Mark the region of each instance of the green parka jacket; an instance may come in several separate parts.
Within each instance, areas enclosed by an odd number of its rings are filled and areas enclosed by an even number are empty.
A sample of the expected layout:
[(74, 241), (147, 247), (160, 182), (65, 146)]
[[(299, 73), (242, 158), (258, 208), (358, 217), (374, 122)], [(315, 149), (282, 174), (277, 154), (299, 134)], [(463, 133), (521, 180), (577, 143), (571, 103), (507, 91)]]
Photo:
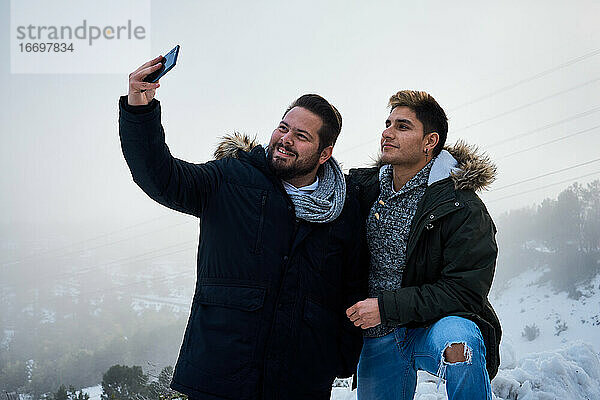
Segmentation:
[[(407, 246), (406, 263), (400, 289), (384, 292), (378, 299), (382, 323), (391, 326), (420, 327), (427, 326), (446, 316), (461, 316), (474, 321), (480, 329), (486, 346), (486, 365), (491, 380), (496, 375), (499, 364), (499, 348), (501, 329), (498, 318), (488, 300), (488, 295), (493, 279), (497, 257), (496, 228), (485, 206), (475, 192), (489, 185), (495, 179), (496, 169), (487, 157), (478, 155), (475, 148), (460, 142), (451, 148), (447, 147), (434, 161), (425, 193), (419, 204), (412, 222)], [(374, 168), (350, 169), (349, 182), (360, 188), (361, 215), (366, 219), (372, 206), (380, 194), (379, 171), (380, 163)]]

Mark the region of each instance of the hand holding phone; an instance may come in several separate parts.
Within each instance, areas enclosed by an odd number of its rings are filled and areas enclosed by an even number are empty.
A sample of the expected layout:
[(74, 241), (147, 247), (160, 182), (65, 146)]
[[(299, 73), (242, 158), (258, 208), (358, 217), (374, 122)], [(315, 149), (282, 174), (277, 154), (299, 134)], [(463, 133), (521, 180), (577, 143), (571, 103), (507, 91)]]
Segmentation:
[(163, 57), (161, 61), (162, 67), (152, 72), (146, 76), (142, 81), (147, 82), (155, 83), (163, 76), (173, 68), (176, 64), (180, 46), (176, 45), (172, 50)]
[(154, 98), (156, 89), (161, 85), (157, 81), (174, 67), (177, 59), (179, 48), (178, 44), (174, 49), (169, 52), (165, 57), (159, 56), (145, 63), (129, 75), (129, 81), (128, 104), (133, 105), (146, 105)]

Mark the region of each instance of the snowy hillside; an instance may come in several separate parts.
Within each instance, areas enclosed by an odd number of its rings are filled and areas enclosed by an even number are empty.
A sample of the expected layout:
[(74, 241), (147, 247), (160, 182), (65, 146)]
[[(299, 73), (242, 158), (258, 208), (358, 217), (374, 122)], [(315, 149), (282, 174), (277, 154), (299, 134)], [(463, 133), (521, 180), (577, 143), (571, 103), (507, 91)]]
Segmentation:
[[(569, 343), (579, 340), (590, 344), (596, 352), (600, 352), (600, 274), (595, 277), (591, 282), (578, 288), (582, 294), (577, 300), (569, 298), (565, 292), (555, 293), (549, 284), (536, 284), (544, 271), (535, 270), (525, 272), (508, 282), (507, 287), (499, 294), (499, 290), (492, 293), (491, 301), (496, 310), (501, 321), (504, 333), (503, 339), (508, 340), (517, 354), (544, 351), (563, 347)], [(539, 336), (529, 342), (522, 334), (526, 325), (532, 326), (534, 323), (539, 330)]]
[[(578, 299), (569, 298), (565, 292), (555, 293), (550, 285), (537, 283), (545, 271), (535, 270), (525, 272), (510, 281), (502, 288), (494, 288), (490, 297), (503, 326), (503, 337), (501, 345), (501, 362), (500, 371), (492, 383), (494, 398), (498, 400), (559, 400), (600, 399), (600, 275), (585, 285), (577, 287), (581, 294)], [(437, 389), (437, 378), (420, 370), (415, 400), (446, 400), (444, 383)], [(356, 392), (346, 387), (333, 387), (332, 400), (356, 400)], [(100, 398), (101, 386), (85, 389), (93, 400)]]
[[(499, 373), (492, 383), (495, 399), (543, 400), (600, 399), (600, 274), (588, 284), (578, 287), (582, 295), (577, 299), (569, 298), (565, 292), (554, 293), (550, 285), (537, 283), (544, 271), (528, 271), (511, 280), (502, 290), (493, 291), (490, 297), (503, 326), (503, 339), (501, 345), (501, 365)], [(436, 391), (436, 378), (426, 373), (420, 373), (415, 400), (446, 400), (444, 384)], [(356, 391), (350, 392), (348, 388), (334, 388), (331, 400), (356, 400)], [(523, 335), (528, 324), (530, 335)]]

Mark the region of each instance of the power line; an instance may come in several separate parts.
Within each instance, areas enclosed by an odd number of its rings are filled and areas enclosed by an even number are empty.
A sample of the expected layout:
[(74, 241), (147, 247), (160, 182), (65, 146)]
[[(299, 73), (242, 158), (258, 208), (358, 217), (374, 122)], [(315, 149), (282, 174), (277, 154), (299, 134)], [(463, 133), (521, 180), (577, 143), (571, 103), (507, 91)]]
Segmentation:
[(135, 255), (91, 266), (84, 267), (74, 271), (68, 271), (60, 273), (43, 275), (33, 279), (28, 278), (29, 281), (37, 282), (50, 279), (55, 280), (67, 277), (73, 277), (77, 275), (81, 275), (85, 273), (95, 271), (100, 268), (128, 261), (133, 261), (137, 262), (154, 260), (166, 256), (179, 253), (186, 251), (190, 251), (194, 249), (188, 247), (171, 252), (168, 252), (163, 254), (159, 254), (149, 258), (144, 258), (144, 256), (161, 251), (184, 245), (186, 246), (192, 243), (196, 244), (196, 241), (192, 241), (188, 242), (178, 243), (169, 246)]
[[(140, 280), (135, 282), (117, 285), (114, 285), (108, 288), (100, 289), (92, 291), (80, 292), (77, 296), (77, 298), (81, 298), (83, 296), (89, 297), (91, 295), (102, 293), (102, 294), (114, 292), (121, 289), (135, 286), (146, 283), (158, 283), (185, 276), (191, 274), (195, 273), (195, 270), (189, 270), (181, 272), (175, 273), (165, 277), (156, 277), (148, 279)], [(55, 296), (53, 297), (45, 298), (44, 301), (45, 304), (55, 301), (64, 300), (64, 297)], [(34, 300), (24, 304), (20, 304), (20, 306), (25, 307), (33, 306), (38, 302)], [(68, 297), (67, 299), (72, 299), (72, 297)]]
[[(596, 162), (600, 161), (600, 157), (599, 159), (592, 160), (565, 168), (540, 175), (517, 182), (494, 189), (490, 190), (489, 192), (500, 190), (517, 185), (535, 180), (562, 172)], [(118, 260), (115, 260), (107, 263), (94, 266), (87, 269), (74, 272), (66, 272), (61, 275), (67, 274), (71, 276), (76, 273), (79, 274), (96, 269), (99, 267), (109, 265), (127, 260), (138, 259), (135, 261), (144, 261), (144, 259), (140, 260), (138, 258), (142, 256), (185, 244), (189, 243), (180, 243), (174, 245), (168, 246), (164, 248), (155, 250)], [(145, 260), (150, 260), (190, 250), (192, 249), (184, 248), (176, 251), (158, 255)], [(508, 196), (493, 200), (494, 201), (498, 201), (512, 196)], [(53, 276), (54, 279), (60, 277), (61, 273), (57, 276)], [(528, 193), (529, 191), (519, 193), (519, 194)], [(42, 277), (45, 279), (51, 276), (46, 277)], [(132, 285), (142, 283), (139, 282)], [(572, 179), (567, 181), (572, 181)], [(584, 176), (591, 175), (589, 174)]]
[(452, 131), (452, 133), (456, 133), (482, 124), (496, 119), (521, 110), (536, 104), (538, 104), (554, 97), (562, 95), (574, 90), (576, 90), (586, 86), (600, 81), (600, 77), (599, 77), (583, 83), (569, 88), (538, 99), (520, 106), (484, 119), (457, 129)]
[(485, 147), (488, 148), (496, 147), (498, 146), (514, 140), (529, 136), (540, 131), (580, 118), (600, 111), (600, 107), (595, 107), (595, 108), (568, 117), (562, 120), (556, 121), (551, 123), (534, 129), (502, 140), (491, 144)]
[[(600, 54), (600, 48), (576, 58), (575, 58), (557, 66), (548, 69), (487, 94), (474, 99), (450, 109), (449, 111), (454, 111), (470, 104), (480, 101), (528, 82), (552, 73), (556, 71), (594, 56)], [(26, 256), (22, 259), (9, 262), (3, 266), (15, 264), (31, 258), (35, 258), (49, 253), (70, 248), (71, 247), (108, 236), (167, 217), (168, 216), (162, 216), (156, 218), (126, 227), (88, 239), (56, 249), (46, 250), (42, 252)], [(600, 80), (600, 78), (598, 78), (554, 94), (486, 119), (453, 131), (456, 132), (466, 129), (519, 110), (550, 98), (587, 85)], [(371, 141), (344, 150), (341, 154), (351, 151), (371, 142)], [(598, 111), (600, 107), (578, 115), (573, 118), (576, 118), (594, 112)], [(525, 135), (520, 135), (488, 146), (492, 147), (505, 142)], [(129, 239), (113, 242), (90, 249), (84, 250), (91, 250), (108, 245), (118, 243)], [(527, 135), (554, 125), (556, 124), (551, 124), (527, 133)], [(164, 228), (167, 229), (174, 226), (183, 225), (183, 223)], [(566, 122), (568, 120), (563, 120), (558, 123)], [(518, 152), (510, 154), (504, 157), (518, 153)]]
[(530, 178), (507, 185), (498, 188), (492, 189), (488, 192), (493, 192), (524, 183), (539, 179), (540, 178), (552, 175), (572, 169), (586, 165), (592, 164), (592, 163), (600, 161), (600, 157), (596, 159), (592, 160), (565, 168), (547, 173)]
[(28, 259), (33, 258), (57, 251), (65, 250), (77, 245), (84, 244), (87, 242), (94, 241), (127, 230), (143, 225), (162, 219), (169, 217), (169, 215), (165, 215), (148, 220), (118, 229), (114, 231), (102, 234), (92, 238), (87, 239), (64, 246), (52, 249), (44, 250), (40, 252), (33, 254), (28, 255), (18, 260), (13, 261), (8, 263), (17, 263)]
[(452, 112), (470, 105), (492, 97), (496, 95), (507, 91), (521, 85), (550, 74), (566, 67), (600, 54), (600, 49), (598, 49), (593, 51), (559, 65), (543, 71), (501, 88), (494, 91), (471, 100), (449, 109), (450, 112)]
[(596, 125), (596, 126), (576, 132), (575, 133), (558, 138), (542, 143), (514, 152), (505, 155), (500, 157), (494, 158), (497, 160), (501, 160), (517, 154), (518, 154), (532, 150), (536, 150), (543, 146), (555, 143), (578, 135), (592, 131), (600, 127), (600, 125)]
[[(596, 113), (600, 111), (600, 107), (596, 107), (589, 110), (576, 114), (570, 116), (564, 119), (550, 123), (516, 135), (510, 137), (491, 144), (486, 146), (486, 148), (491, 148), (519, 139), (526, 137), (549, 128), (587, 116)], [(380, 136), (371, 139), (358, 145), (353, 146), (338, 153), (339, 154), (343, 154), (351, 151), (371, 143), (375, 141), (376, 138), (379, 142)]]
[[(156, 277), (147, 279), (139, 280), (135, 282), (114, 285), (108, 288), (99, 289), (91, 291), (81, 291), (77, 296), (77, 298), (88, 297), (95, 294), (102, 294), (109, 293), (139, 285), (149, 283), (157, 283), (162, 282), (192, 274), (196, 271), (194, 270), (188, 270), (181, 272), (175, 273), (165, 277)], [(44, 299), (44, 303), (48, 303), (53, 301), (64, 300), (63, 297), (54, 296), (49, 298)], [(31, 302), (24, 304), (25, 307), (35, 305), (37, 301), (31, 301)], [(70, 296), (66, 299), (72, 299)]]
[[(53, 256), (57, 257), (64, 257), (70, 255), (98, 249), (99, 248), (105, 247), (120, 243), (154, 233), (166, 230), (175, 227), (191, 223), (192, 221), (188, 221), (180, 223), (171, 225), (166, 227), (143, 233), (133, 236), (107, 243), (102, 244), (94, 247), (89, 248), (85, 248), (78, 250), (74, 250), (64, 253)], [(49, 252), (44, 252), (40, 253), (34, 254), (25, 257), (19, 260), (12, 261), (2, 265), (2, 267), (7, 267), (13, 265), (39, 257), (46, 255)], [(110, 235), (111, 234), (103, 234), (102, 237)], [(59, 250), (55, 249), (50, 252), (55, 252)], [(61, 248), (65, 249), (74, 245)], [(77, 242), (80, 244), (87, 242), (85, 241), (83, 242)]]
[(180, 272), (164, 277), (159, 277), (141, 280), (135, 282), (118, 285), (111, 286), (111, 288), (94, 290), (95, 291), (82, 292), (79, 296), (83, 295), (86, 296), (99, 293), (108, 293), (119, 290), (151, 282), (156, 283), (162, 282), (181, 277), (195, 273), (195, 270), (190, 270), (186, 271)]
[[(474, 103), (493, 96), (494, 95), (513, 88), (530, 81), (549, 74), (558, 70), (599, 54), (600, 54), (600, 48), (552, 68), (543, 71), (539, 73), (506, 86), (493, 92), (450, 109), (449, 110), (450, 112), (462, 108), (467, 105)], [(373, 142), (373, 139), (347, 149), (337, 154), (343, 154), (352, 151), (365, 145)], [(566, 90), (566, 91), (554, 94), (554, 96), (562, 94), (566, 92), (594, 82), (599, 79), (594, 80)], [(483, 122), (487, 122), (489, 120), (485, 120), (474, 124), (463, 127), (449, 133), (452, 133), (469, 128)], [(533, 104), (529, 103), (509, 112), (514, 112)], [(547, 98), (536, 101), (543, 101)], [(506, 113), (499, 115), (502, 116), (506, 114)], [(497, 116), (491, 118), (497, 118)]]
[[(159, 249), (152, 250), (148, 252), (132, 256), (102, 264), (93, 266), (88, 268), (77, 271), (64, 273), (61, 275), (70, 275), (79, 274), (93, 270), (95, 270), (99, 267), (130, 260), (144, 261), (143, 259), (139, 260), (139, 257), (159, 251), (162, 251), (166, 249), (182, 245), (186, 245), (193, 242), (188, 242), (184, 243), (179, 243)], [(504, 186), (490, 190), (492, 192), (535, 180), (552, 175), (600, 161), (600, 158), (599, 158), (578, 164), (554, 171), (546, 173)], [(181, 249), (174, 252), (163, 254), (147, 259), (150, 260), (168, 255), (192, 249), (185, 248), (187, 249)], [(61, 274), (53, 276), (58, 278)], [(48, 276), (42, 278), (48, 278)]]
[[(191, 241), (187, 243), (181, 243), (170, 246), (160, 249), (151, 251), (134, 256), (112, 261), (87, 268), (88, 269), (64, 273), (62, 274), (71, 277), (96, 270), (100, 267), (106, 267), (114, 264), (126, 262), (126, 261), (139, 263), (140, 262), (145, 262), (163, 258), (163, 257), (188, 251), (192, 251), (196, 249), (187, 247), (173, 251), (165, 253), (158, 254), (152, 257), (142, 257), (145, 255), (169, 248), (171, 248), (192, 243)], [(54, 276), (51, 278), (56, 279), (58, 276)]]
[(590, 173), (582, 175), (569, 179), (543, 186), (533, 189), (525, 191), (519, 193), (498, 198), (487, 201), (485, 203), (491, 203), (510, 198), (537, 191), (543, 189), (561, 184), (572, 182), (577, 179), (588, 177), (593, 175), (600, 174), (600, 170)]

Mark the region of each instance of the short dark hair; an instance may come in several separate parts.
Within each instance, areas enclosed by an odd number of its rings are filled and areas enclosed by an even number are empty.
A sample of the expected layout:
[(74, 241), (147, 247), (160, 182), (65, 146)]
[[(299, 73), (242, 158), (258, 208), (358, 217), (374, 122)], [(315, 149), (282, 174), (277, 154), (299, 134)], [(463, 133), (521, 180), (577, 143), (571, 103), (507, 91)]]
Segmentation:
[(322, 121), (322, 125), (318, 132), (319, 140), (319, 152), (323, 150), (326, 147), (334, 145), (340, 133), (342, 125), (342, 118), (340, 113), (335, 107), (322, 97), (316, 94), (305, 94), (297, 99), (288, 107), (283, 116), (284, 117), (293, 107), (300, 107), (304, 108), (320, 117)]
[(437, 156), (442, 150), (446, 141), (448, 129), (447, 117), (443, 109), (431, 95), (423, 91), (404, 90), (398, 92), (390, 97), (388, 105), (391, 109), (390, 111), (399, 106), (406, 106), (415, 112), (417, 118), (423, 125), (423, 132), (424, 136), (432, 132), (437, 132), (439, 136), (439, 141), (433, 150), (433, 156)]

